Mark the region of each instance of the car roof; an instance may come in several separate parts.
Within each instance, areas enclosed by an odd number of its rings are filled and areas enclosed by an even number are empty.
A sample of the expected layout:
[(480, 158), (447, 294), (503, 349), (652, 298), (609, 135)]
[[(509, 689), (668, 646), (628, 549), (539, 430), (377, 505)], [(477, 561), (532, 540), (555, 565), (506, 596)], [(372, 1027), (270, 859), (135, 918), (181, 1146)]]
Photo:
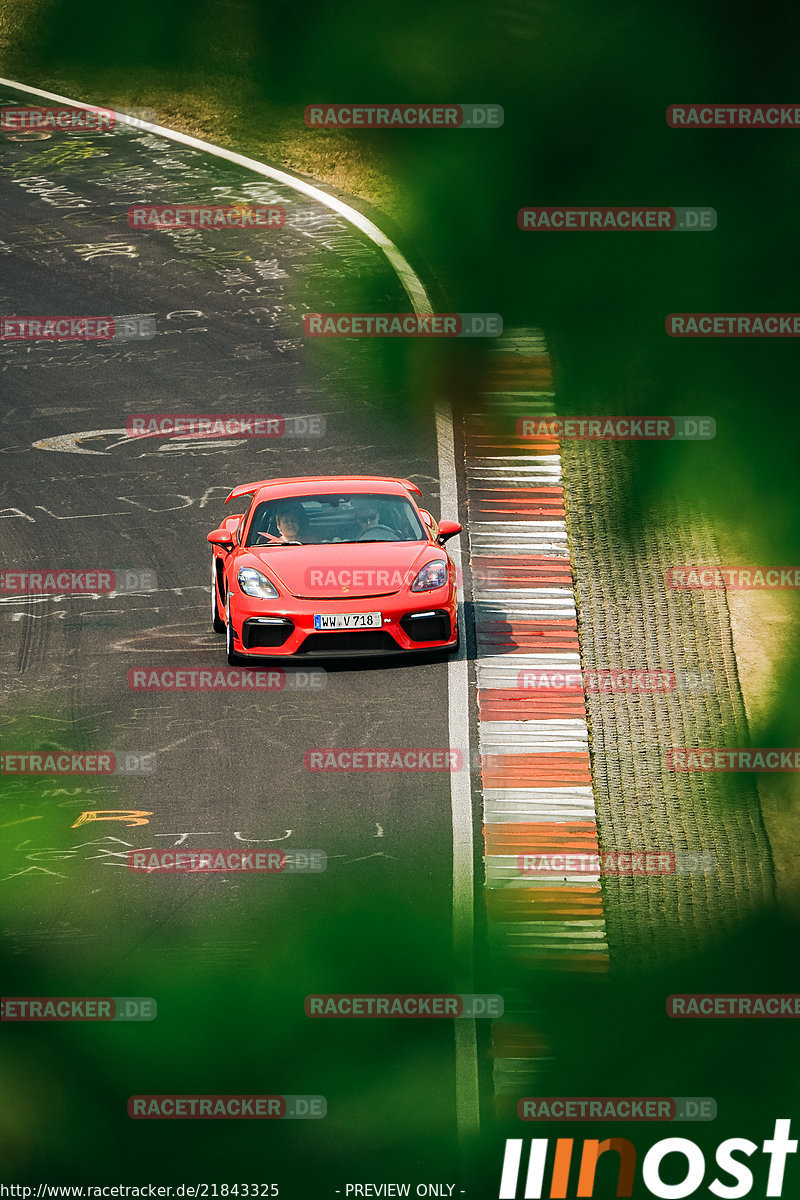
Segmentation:
[(226, 504), (232, 499), (247, 495), (253, 495), (255, 502), (274, 499), (316, 494), (335, 494), (342, 491), (354, 493), (373, 493), (377, 490), (389, 495), (408, 496), (410, 492), (421, 496), (419, 488), (409, 480), (392, 477), (357, 475), (290, 477), (259, 481), (234, 488), (227, 497)]

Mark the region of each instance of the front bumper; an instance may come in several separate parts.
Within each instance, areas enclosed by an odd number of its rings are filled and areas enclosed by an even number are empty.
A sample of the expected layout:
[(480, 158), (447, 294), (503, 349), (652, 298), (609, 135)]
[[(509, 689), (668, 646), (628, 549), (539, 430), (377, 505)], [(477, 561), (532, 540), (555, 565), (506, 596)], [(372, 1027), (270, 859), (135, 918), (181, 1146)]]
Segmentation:
[(231, 617), (235, 652), (243, 657), (259, 658), (373, 656), (416, 653), (455, 646), (457, 639), (457, 602), (455, 593), (444, 587), (432, 593), (421, 594), (418, 606), (412, 601), (398, 605), (396, 597), (379, 596), (340, 603), (336, 609), (350, 613), (382, 612), (384, 620), (381, 630), (352, 630), (318, 631), (314, 629), (314, 614), (332, 607), (331, 602), (296, 600), (289, 606), (277, 601), (268, 610), (265, 601), (239, 594), (231, 597)]

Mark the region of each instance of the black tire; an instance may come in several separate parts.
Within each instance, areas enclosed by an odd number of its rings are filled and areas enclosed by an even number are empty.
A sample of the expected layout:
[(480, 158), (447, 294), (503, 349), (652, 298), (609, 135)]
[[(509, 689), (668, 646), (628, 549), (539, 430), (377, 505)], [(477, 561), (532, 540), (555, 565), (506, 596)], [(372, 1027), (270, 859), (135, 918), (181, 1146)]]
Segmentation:
[(234, 651), (232, 622), (230, 620), (229, 599), (226, 611), (227, 619), (225, 626), (227, 660), (230, 666), (238, 666), (242, 665), (244, 660)]
[(224, 618), (220, 616), (217, 598), (216, 581), (216, 560), (212, 558), (212, 572), (211, 589), (212, 611), (212, 623), (214, 631), (219, 634), (226, 632), (226, 623)]

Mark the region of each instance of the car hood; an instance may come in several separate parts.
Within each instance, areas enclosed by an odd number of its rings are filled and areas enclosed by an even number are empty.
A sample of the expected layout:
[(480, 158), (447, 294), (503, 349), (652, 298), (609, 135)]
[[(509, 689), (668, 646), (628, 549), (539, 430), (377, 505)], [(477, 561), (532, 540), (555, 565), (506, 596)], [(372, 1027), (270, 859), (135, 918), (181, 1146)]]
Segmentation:
[(441, 550), (427, 543), (377, 542), (256, 548), (249, 548), (249, 553), (267, 568), (282, 590), (302, 599), (351, 599), (394, 594), (409, 586), (420, 569), (429, 559), (441, 557)]

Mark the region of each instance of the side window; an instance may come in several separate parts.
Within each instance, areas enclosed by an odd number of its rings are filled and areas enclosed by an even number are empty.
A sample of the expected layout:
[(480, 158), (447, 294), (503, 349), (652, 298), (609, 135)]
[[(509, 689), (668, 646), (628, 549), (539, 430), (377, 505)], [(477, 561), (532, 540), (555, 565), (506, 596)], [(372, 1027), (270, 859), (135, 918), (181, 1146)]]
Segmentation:
[[(274, 505), (268, 502), (261, 502), (253, 513), (248, 532), (246, 544), (252, 546), (263, 546), (267, 540), (261, 540), (259, 536), (261, 532), (274, 532)], [(243, 536), (247, 516), (242, 521), (241, 532)]]
[(236, 531), (236, 544), (241, 546), (243, 533), (254, 498), (254, 496), (247, 497), (247, 506), (242, 516)]

